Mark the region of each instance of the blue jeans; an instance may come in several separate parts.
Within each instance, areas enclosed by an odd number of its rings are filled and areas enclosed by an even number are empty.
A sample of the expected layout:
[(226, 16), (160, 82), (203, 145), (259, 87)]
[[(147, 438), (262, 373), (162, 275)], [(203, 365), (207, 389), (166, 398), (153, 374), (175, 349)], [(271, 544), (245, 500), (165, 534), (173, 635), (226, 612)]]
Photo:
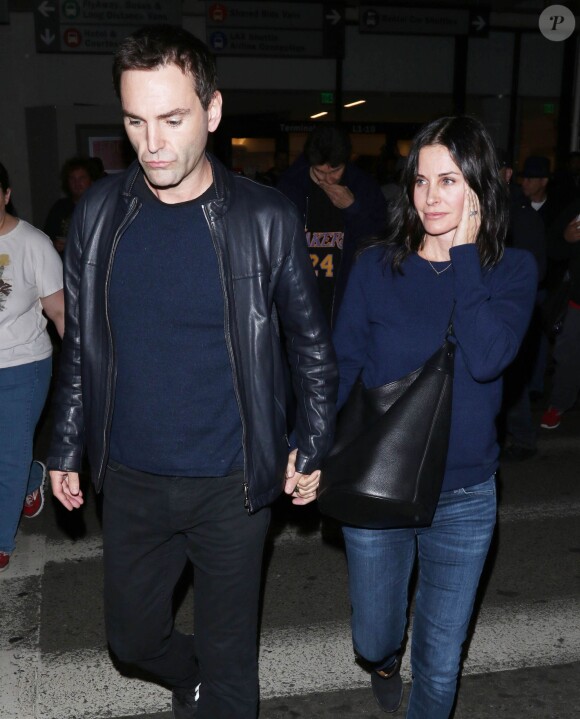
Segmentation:
[(417, 553), (419, 562), (411, 647), (413, 682), (406, 719), (447, 719), (453, 706), (460, 667), (462, 645), (466, 637), (477, 588), (494, 530), (496, 515), (495, 479), (493, 477), (478, 485), (442, 493), (432, 525), (426, 528), (377, 530), (343, 527), (348, 562), (354, 648), (357, 654), (379, 669), (389, 666), (400, 652), (407, 622), (409, 582)]
[(11, 554), (15, 547), (15, 538), (20, 519), (25, 497), (40, 486), (42, 479), (42, 466), (32, 462), (34, 432), (47, 397), (51, 375), (51, 357), (41, 361), (0, 369), (0, 551)]

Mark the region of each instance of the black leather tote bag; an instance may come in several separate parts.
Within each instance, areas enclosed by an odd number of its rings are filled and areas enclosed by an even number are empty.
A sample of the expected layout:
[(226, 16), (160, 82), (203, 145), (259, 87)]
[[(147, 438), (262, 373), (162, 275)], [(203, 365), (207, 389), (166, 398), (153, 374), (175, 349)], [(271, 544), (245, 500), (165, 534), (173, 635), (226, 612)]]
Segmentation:
[(323, 463), (318, 498), (320, 511), (344, 523), (367, 528), (396, 528), (428, 526), (431, 522), (439, 499), (446, 462), (450, 429), (455, 346), (449, 339), (449, 330), (445, 342), (421, 368), (398, 380), (376, 388), (367, 389), (359, 378), (338, 416), (334, 446)]

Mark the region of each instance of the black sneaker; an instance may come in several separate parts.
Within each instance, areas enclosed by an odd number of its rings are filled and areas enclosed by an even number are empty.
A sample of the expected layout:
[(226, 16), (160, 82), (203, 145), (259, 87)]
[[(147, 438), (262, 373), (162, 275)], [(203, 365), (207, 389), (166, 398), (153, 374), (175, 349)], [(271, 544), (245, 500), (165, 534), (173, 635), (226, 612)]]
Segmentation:
[(402, 702), (403, 692), (403, 685), (400, 673), (400, 659), (397, 659), (392, 667), (382, 670), (373, 670), (371, 674), (371, 682), (374, 696), (379, 706), (384, 712), (391, 713), (396, 712)]
[(200, 687), (199, 682), (193, 689), (174, 689), (172, 693), (172, 711), (173, 719), (194, 719), (197, 715)]

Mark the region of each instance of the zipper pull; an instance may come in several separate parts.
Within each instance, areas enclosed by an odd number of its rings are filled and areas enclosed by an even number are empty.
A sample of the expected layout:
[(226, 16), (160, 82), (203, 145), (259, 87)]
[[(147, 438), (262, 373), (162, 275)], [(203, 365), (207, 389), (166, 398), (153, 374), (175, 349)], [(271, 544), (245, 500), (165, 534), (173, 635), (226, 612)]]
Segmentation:
[(245, 480), (243, 484), (244, 492), (244, 508), (249, 511), (250, 509), (249, 488), (248, 484)]

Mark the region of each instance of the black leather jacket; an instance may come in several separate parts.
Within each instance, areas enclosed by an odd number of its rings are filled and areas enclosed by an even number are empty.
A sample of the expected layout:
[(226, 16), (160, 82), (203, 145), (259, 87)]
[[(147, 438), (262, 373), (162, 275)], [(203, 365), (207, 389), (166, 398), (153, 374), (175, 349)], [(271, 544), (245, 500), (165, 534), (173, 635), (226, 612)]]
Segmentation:
[[(236, 395), (242, 418), (247, 510), (253, 512), (273, 501), (282, 491), (289, 448), (287, 442), (285, 371), (289, 364), (296, 398), (296, 442), (298, 449), (297, 470), (308, 473), (317, 468), (331, 444), (334, 427), (337, 384), (335, 357), (320, 304), (299, 216), (289, 201), (280, 192), (231, 173), (210, 155), (217, 198), (206, 203), (203, 208), (217, 255), (225, 303), (225, 335), (232, 366)], [(133, 192), (134, 182), (141, 170), (136, 163), (123, 173), (97, 182), (82, 198), (73, 217), (65, 254), (66, 325), (55, 405), (55, 424), (48, 460), (49, 469), (79, 471), (85, 446), (96, 488), (100, 492), (106, 467), (116, 377), (114, 348), (109, 320), (108, 293), (112, 264), (119, 239), (140, 210), (140, 202)], [(278, 318), (284, 331), (286, 354), (280, 343)], [(192, 292), (196, 284), (192, 267)]]

